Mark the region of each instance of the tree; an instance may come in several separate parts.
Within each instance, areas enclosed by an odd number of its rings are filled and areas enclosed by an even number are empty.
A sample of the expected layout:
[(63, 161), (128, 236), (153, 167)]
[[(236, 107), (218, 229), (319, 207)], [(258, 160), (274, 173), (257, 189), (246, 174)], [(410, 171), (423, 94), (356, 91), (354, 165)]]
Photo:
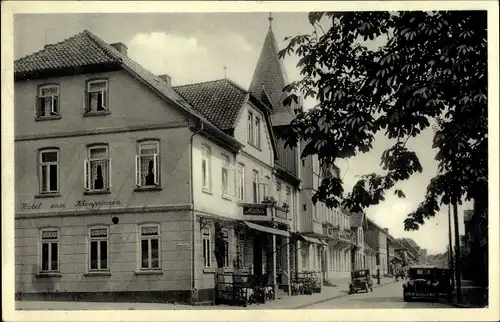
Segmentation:
[[(416, 137), (431, 125), (434, 131), (433, 148), (437, 149), (438, 174), (429, 182), (424, 201), (404, 220), (405, 230), (416, 230), (428, 218), (434, 216), (442, 204), (474, 198), (476, 192), (487, 187), (487, 50), (486, 11), (449, 11), (431, 12), (413, 11), (409, 12), (315, 12), (309, 14), (309, 20), (314, 29), (313, 33), (287, 38), (288, 44), (279, 54), (281, 58), (294, 53), (300, 57), (297, 67), (301, 70), (302, 80), (290, 83), (283, 89), (291, 94), (284, 101), (285, 106), (298, 101), (298, 93), (317, 99), (317, 106), (296, 116), (286, 136), (288, 145), (295, 146), (299, 140), (306, 142), (301, 156), (317, 155), (323, 168), (334, 168), (337, 161), (370, 151), (376, 133), (381, 131), (395, 143), (382, 154), (381, 162), (384, 172), (363, 175), (351, 192), (344, 194), (341, 177), (335, 176), (325, 177), (313, 197), (313, 202), (320, 200), (330, 207), (345, 206), (355, 212), (383, 201), (386, 193), (391, 190), (401, 198), (405, 197), (404, 192), (396, 188), (397, 182), (408, 179), (415, 173), (423, 170), (416, 153), (405, 146), (409, 138)], [(369, 48), (370, 42), (381, 42), (377, 48)], [(331, 27), (324, 32), (323, 26), (327, 23)]]

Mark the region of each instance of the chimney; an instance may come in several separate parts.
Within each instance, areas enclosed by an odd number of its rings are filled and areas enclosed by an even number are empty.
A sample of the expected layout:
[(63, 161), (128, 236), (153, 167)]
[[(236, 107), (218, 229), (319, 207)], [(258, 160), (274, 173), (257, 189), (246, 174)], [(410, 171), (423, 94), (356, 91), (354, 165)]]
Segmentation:
[(110, 45), (113, 47), (121, 53), (125, 55), (126, 57), (128, 48), (124, 43), (118, 42)]
[(170, 88), (171, 85), (171, 76), (170, 76), (167, 74), (161, 74), (163, 75), (158, 75), (158, 77), (164, 81)]

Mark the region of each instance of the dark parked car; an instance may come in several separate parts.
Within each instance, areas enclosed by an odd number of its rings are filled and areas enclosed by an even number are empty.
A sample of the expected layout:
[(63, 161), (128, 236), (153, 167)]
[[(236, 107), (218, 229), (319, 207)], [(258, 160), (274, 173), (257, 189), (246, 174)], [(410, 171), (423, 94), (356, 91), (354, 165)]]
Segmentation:
[(437, 300), (440, 292), (439, 281), (442, 277), (441, 269), (434, 266), (424, 265), (409, 266), (408, 274), (409, 280), (403, 284), (403, 295), (404, 301), (410, 301), (414, 299), (427, 300)]
[(351, 282), (349, 285), (349, 294), (353, 293), (357, 293), (358, 291), (362, 290), (366, 292), (371, 291), (373, 292), (373, 285), (369, 269), (355, 269), (351, 271)]

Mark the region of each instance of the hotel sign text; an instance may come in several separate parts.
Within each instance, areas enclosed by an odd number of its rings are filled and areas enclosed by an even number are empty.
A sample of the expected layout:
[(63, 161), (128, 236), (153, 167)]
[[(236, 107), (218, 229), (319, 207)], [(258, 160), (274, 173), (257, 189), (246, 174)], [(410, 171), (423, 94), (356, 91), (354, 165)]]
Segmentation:
[(265, 205), (264, 207), (260, 206), (243, 206), (243, 215), (249, 215), (266, 216), (267, 214)]
[[(24, 202), (20, 204), (20, 210), (23, 211), (33, 210), (52, 209), (57, 209), (66, 208), (66, 204), (62, 203), (53, 203), (44, 205), (44, 202)], [(74, 205), (75, 208), (98, 208), (102, 206), (106, 207), (107, 206), (116, 206), (122, 203), (118, 200), (109, 200), (97, 201), (77, 200)]]

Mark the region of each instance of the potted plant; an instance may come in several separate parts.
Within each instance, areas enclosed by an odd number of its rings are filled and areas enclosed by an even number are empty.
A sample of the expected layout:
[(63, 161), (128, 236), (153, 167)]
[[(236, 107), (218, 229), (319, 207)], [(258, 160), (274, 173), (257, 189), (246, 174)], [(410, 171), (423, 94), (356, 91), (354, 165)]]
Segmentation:
[(269, 196), (265, 196), (263, 199), (262, 203), (272, 206), (275, 206), (277, 203), (276, 199), (273, 198), (275, 197)]

